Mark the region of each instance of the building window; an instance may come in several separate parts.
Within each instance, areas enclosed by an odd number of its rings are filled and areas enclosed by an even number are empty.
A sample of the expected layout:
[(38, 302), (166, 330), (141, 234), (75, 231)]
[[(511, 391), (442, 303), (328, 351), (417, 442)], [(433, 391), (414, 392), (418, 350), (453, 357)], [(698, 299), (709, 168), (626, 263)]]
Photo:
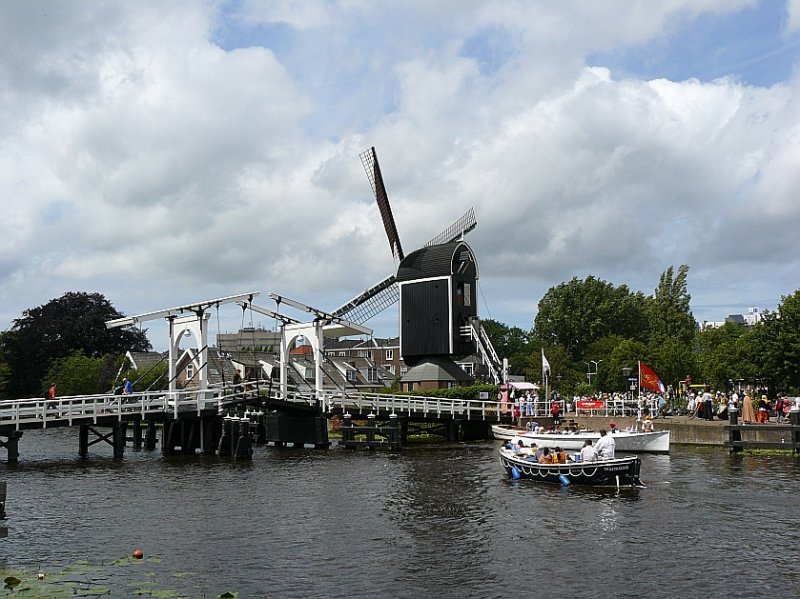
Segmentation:
[(385, 359), (391, 362), (394, 358), (394, 353), (392, 349), (389, 349), (385, 351)]
[(395, 373), (395, 366), (393, 365), (387, 365), (386, 368), (393, 376)]
[(356, 373), (356, 371), (352, 370), (347, 370), (346, 375), (346, 377), (349, 382), (353, 382), (357, 380)]
[(406, 366), (402, 366), (401, 369), (401, 375), (403, 375), (407, 374), (408, 370), (408, 367)]
[(463, 363), (465, 364), (460, 364), (460, 366), (465, 373), (471, 376), (473, 376), (474, 371), (473, 366), (475, 366), (471, 363)]
[(371, 367), (368, 370), (368, 380), (371, 382), (376, 382), (378, 379), (378, 373), (377, 368)]

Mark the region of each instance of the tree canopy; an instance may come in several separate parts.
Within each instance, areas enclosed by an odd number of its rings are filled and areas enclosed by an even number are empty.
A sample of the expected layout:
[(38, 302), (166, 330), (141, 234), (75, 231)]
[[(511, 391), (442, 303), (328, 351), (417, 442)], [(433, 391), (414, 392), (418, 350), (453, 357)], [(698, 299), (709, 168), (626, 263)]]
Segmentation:
[(0, 338), (2, 357), (10, 372), (5, 391), (7, 396), (14, 397), (36, 396), (42, 391), (42, 383), (48, 371), (56, 361), (68, 358), (76, 353), (87, 358), (100, 358), (107, 355), (117, 356), (128, 350), (137, 351), (148, 351), (152, 348), (144, 330), (115, 328), (107, 329), (105, 325), (106, 321), (123, 317), (104, 296), (98, 293), (70, 292), (39, 307), (26, 310), (21, 317), (15, 320), (11, 330), (4, 333)]

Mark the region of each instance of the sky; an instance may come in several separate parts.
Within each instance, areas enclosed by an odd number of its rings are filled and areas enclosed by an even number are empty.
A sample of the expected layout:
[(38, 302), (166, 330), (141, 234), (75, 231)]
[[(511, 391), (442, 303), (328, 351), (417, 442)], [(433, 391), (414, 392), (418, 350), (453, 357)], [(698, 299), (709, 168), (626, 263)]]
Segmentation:
[[(135, 315), (257, 290), (256, 304), (274, 310), (271, 291), (330, 312), (396, 269), (359, 153), (375, 146), (403, 248), (412, 252), (473, 206), (479, 226), (466, 237), (479, 263), (480, 316), (530, 330), (542, 296), (554, 285), (590, 275), (650, 295), (667, 267), (687, 264), (692, 313), (698, 321), (718, 321), (752, 307), (773, 310), (800, 287), (800, 168), (800, 0), (475, 1), (183, 1), (89, 2), (10, 0), (0, 3), (0, 195), (0, 330), (8, 330), (23, 313), (71, 291), (102, 293), (123, 315)], [(274, 328), (274, 321), (227, 303), (212, 315), (209, 332), (233, 332), (243, 325)], [(368, 323), (381, 338), (397, 335), (397, 311), (391, 309)], [(157, 350), (169, 346), (164, 322), (158, 319), (143, 325)]]

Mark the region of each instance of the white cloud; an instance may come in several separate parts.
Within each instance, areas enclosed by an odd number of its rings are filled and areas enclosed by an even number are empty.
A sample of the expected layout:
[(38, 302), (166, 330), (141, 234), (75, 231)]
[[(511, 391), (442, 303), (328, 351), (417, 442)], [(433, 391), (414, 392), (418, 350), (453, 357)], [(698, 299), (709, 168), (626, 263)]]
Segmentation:
[(799, 222), (797, 78), (763, 89), (728, 79), (713, 81), (622, 78), (588, 56), (661, 38), (703, 14), (709, 19), (753, 3), (687, 1), (658, 3), (404, 3), (380, 11), (372, 2), (243, 4), (239, 14), (223, 14), (216, 3), (117, 3), (73, 5), (10, 3), (0, 7), (0, 32), (9, 50), (0, 57), (0, 106), (8, 117), (0, 125), (0, 182), (5, 208), (0, 227), (0, 317), (4, 323), (68, 290), (100, 291), (125, 313), (138, 313), (248, 290), (273, 291), (330, 309), (387, 275), (395, 268), (358, 154), (376, 145), (405, 251), (421, 245), (474, 204), (480, 226), (469, 239), (477, 253), (492, 317), (529, 328), (537, 300), (552, 284), (590, 274), (649, 292), (667, 265), (690, 264), (690, 291), (700, 306), (790, 293), (800, 269), (791, 247), (793, 223)]

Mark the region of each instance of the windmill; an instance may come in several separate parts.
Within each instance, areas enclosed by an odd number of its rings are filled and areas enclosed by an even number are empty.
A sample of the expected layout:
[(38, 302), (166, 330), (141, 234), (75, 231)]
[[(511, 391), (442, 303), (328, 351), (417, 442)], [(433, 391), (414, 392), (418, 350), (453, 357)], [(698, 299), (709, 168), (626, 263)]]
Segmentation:
[(400, 353), (407, 365), (412, 366), (427, 357), (450, 357), (454, 355), (472, 353), (477, 345), (495, 380), (499, 379), (499, 361), (477, 318), (477, 287), (478, 271), (474, 253), (464, 240), (465, 235), (476, 227), (477, 222), (472, 208), (452, 224), (421, 247), (408, 255), (404, 254), (388, 198), (376, 152), (374, 147), (359, 154), (378, 206), (397, 270), (332, 312), (332, 314), (360, 324), (400, 301)]

